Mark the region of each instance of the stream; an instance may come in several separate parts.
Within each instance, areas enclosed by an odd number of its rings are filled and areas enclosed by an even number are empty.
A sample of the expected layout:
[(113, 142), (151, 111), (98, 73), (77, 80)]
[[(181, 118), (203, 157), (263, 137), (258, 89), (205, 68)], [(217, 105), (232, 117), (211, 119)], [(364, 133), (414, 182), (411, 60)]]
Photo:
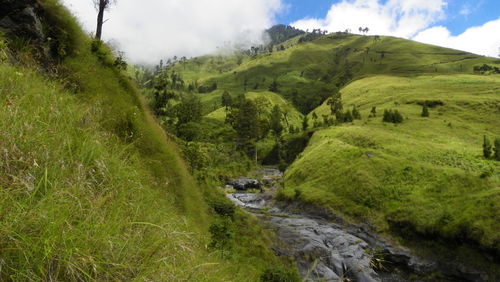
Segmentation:
[[(239, 192), (226, 195), (232, 202), (259, 218), (261, 222), (273, 230), (277, 236), (279, 242), (273, 247), (275, 254), (292, 257), (296, 260), (299, 271), (305, 281), (358, 281), (362, 282), (383, 281), (393, 282), (414, 281), (490, 281), (486, 274), (469, 269), (462, 265), (422, 258), (415, 255), (408, 249), (398, 246), (371, 232), (367, 226), (350, 224), (340, 218), (329, 216), (316, 211), (321, 208), (300, 209), (292, 203), (286, 203), (275, 201), (271, 193), (253, 193)], [(439, 272), (438, 276), (431, 275)]]

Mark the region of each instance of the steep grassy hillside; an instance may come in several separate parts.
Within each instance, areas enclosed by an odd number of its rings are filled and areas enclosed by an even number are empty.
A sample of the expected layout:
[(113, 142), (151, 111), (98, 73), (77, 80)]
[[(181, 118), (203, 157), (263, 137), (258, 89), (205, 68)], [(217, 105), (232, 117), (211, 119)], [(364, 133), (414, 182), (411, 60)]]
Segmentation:
[[(293, 199), (297, 189), (301, 191), (301, 200), (328, 207), (353, 218), (370, 220), (381, 230), (387, 231), (390, 227), (409, 228), (421, 234), (438, 235), (447, 238), (470, 240), (492, 249), (500, 250), (500, 162), (482, 158), (483, 135), (500, 138), (500, 76), (457, 75), (427, 75), (407, 77), (382, 75), (369, 77), (355, 81), (341, 90), (345, 108), (358, 107), (363, 118), (352, 123), (317, 130), (301, 157), (287, 170), (285, 195)], [(382, 123), (383, 109), (398, 109), (405, 118), (402, 124)], [(422, 105), (425, 101), (434, 102), (435, 107), (430, 108), (430, 117), (421, 117)], [(329, 106), (325, 104), (314, 111), (318, 116), (330, 114)], [(372, 107), (377, 107), (377, 117), (369, 117)]]
[(59, 1), (46, 1), (35, 9), (57, 45), (50, 71), (38, 66), (37, 46), (22, 38), (0, 36), (0, 222), (0, 281), (28, 281), (143, 280), (166, 281), (194, 280), (207, 281), (256, 281), (266, 268), (285, 265), (271, 252), (269, 236), (250, 219), (239, 211), (226, 217), (216, 215), (205, 201), (225, 207), (219, 195), (199, 186), (192, 178), (176, 147), (144, 107), (134, 86), (113, 64), (114, 59), (107, 47), (90, 41)]

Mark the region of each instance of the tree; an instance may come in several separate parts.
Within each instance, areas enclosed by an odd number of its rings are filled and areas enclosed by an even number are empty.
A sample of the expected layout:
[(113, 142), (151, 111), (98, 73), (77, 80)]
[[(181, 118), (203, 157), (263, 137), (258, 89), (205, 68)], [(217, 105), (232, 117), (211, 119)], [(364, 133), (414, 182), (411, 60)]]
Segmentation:
[(308, 127), (308, 120), (309, 122), (307, 115), (305, 115), (302, 122), (302, 127), (303, 131), (306, 131)]
[[(487, 159), (491, 157), (492, 155), (492, 145), (489, 139), (486, 135), (484, 135), (483, 142), (483, 156)], [(499, 148), (500, 150), (500, 146), (497, 150), (497, 148), (495, 148), (495, 154)]]
[(94, 6), (98, 12), (97, 21), (97, 25), (95, 37), (96, 39), (101, 40), (102, 34), (102, 28), (105, 21), (104, 20), (104, 14), (105, 10), (109, 9), (114, 0), (93, 0)]
[(269, 91), (276, 93), (278, 93), (279, 89), (278, 88), (279, 86), (276, 80), (275, 78), (269, 87)]
[(429, 117), (430, 113), (429, 115), (429, 110), (427, 104), (424, 104), (422, 110), (421, 116), (424, 117)]
[(256, 107), (254, 103), (250, 100), (245, 100), (241, 105), (237, 114), (235, 122), (234, 127), (237, 132), (239, 137), (244, 141), (254, 140), (258, 138), (259, 134), (259, 125), (258, 112)]
[(495, 145), (494, 152), (494, 156), (495, 160), (500, 161), (500, 138), (495, 138), (494, 145)]
[(274, 133), (276, 137), (279, 137), (281, 134), (283, 130), (283, 126), (281, 123), (282, 117), (282, 113), (281, 108), (277, 105), (275, 105), (272, 110), (270, 118), (270, 126)]
[(361, 115), (356, 106), (354, 106), (352, 110), (352, 115), (353, 119), (360, 120), (361, 120)]
[(374, 105), (371, 110), (370, 115), (372, 117), (376, 117), (376, 108)]
[(332, 116), (333, 115), (336, 115), (343, 110), (343, 105), (341, 96), (340, 92), (336, 92), (328, 99), (327, 103), (330, 107)]
[(222, 107), (223, 105), (226, 109), (226, 110), (233, 105), (232, 97), (231, 96), (228, 91), (224, 91), (221, 98)]

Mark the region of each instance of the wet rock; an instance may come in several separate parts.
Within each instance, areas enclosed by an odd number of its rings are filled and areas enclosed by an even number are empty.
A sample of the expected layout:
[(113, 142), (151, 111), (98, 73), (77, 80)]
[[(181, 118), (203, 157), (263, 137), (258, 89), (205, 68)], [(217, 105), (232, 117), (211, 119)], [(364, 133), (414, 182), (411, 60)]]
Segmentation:
[(227, 184), (232, 186), (237, 190), (243, 191), (251, 189), (261, 189), (261, 185), (259, 181), (257, 179), (245, 178), (238, 178), (240, 179), (230, 180)]

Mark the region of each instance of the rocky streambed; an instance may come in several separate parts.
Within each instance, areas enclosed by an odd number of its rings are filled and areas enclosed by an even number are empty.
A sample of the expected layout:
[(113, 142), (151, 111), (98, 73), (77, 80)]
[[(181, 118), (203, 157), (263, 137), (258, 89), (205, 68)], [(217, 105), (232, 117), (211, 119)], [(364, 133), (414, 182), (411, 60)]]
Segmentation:
[(369, 231), (369, 227), (346, 223), (340, 218), (329, 217), (318, 212), (309, 212), (313, 209), (299, 209), (293, 204), (274, 201), (272, 194), (260, 193), (256, 194), (240, 192), (226, 195), (232, 202), (258, 217), (265, 224), (275, 231), (279, 241), (273, 248), (278, 255), (285, 255), (295, 258), (300, 272), (306, 281), (478, 281), (491, 281), (486, 274), (469, 269), (463, 265), (423, 258), (417, 256), (404, 247), (398, 246), (379, 236)]

